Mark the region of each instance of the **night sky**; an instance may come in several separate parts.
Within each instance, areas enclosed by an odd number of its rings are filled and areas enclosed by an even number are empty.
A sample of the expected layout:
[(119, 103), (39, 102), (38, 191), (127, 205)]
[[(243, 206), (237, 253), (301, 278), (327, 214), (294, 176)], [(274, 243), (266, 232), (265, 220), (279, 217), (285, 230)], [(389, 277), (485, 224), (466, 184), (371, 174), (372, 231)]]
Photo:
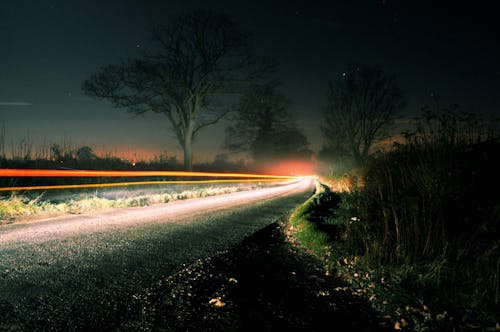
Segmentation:
[[(0, 121), (5, 123), (8, 147), (28, 135), (36, 144), (69, 141), (75, 146), (88, 145), (99, 151), (106, 151), (128, 156), (146, 157), (164, 152), (180, 155), (181, 150), (171, 136), (166, 118), (152, 114), (137, 117), (115, 109), (105, 102), (91, 99), (81, 92), (81, 83), (102, 66), (140, 55), (151, 47), (151, 29), (156, 24), (166, 23), (180, 13), (197, 8), (210, 8), (218, 12), (225, 12), (237, 20), (245, 30), (252, 32), (254, 44), (258, 54), (275, 57), (279, 65), (275, 77), (283, 81), (283, 91), (292, 101), (291, 110), (312, 144), (313, 150), (318, 151), (321, 145), (321, 137), (318, 129), (328, 81), (341, 74), (348, 64), (354, 62), (381, 66), (385, 72), (395, 74), (409, 101), (406, 115), (416, 114), (420, 107), (432, 103), (431, 94), (439, 95), (442, 104), (458, 103), (464, 110), (500, 114), (500, 31), (492, 5), (480, 2), (398, 1), (381, 0), (317, 2), (313, 1), (205, 1), (183, 0), (156, 1), (150, 0), (86, 1), (4, 0), (0, 7)], [(195, 146), (195, 161), (211, 160), (216, 153), (220, 153), (226, 122), (202, 132)]]

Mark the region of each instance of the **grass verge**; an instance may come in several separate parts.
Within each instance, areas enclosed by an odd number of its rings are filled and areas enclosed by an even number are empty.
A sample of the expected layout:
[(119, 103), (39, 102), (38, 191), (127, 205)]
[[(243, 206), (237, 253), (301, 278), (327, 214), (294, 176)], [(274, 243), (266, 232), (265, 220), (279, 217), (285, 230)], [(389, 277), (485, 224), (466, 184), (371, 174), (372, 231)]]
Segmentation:
[[(340, 222), (338, 217), (339, 209), (345, 209), (343, 195), (353, 195), (332, 192), (327, 186), (317, 183), (317, 193), (292, 213), (287, 233), (292, 241), (318, 258), (323, 262), (327, 274), (337, 277), (346, 283), (346, 291), (369, 302), (374, 309), (385, 319), (391, 321), (395, 330), (424, 331), (499, 331), (500, 327), (491, 321), (491, 317), (481, 316), (480, 312), (462, 306), (458, 303), (452, 303), (435, 295), (431, 292), (425, 292), (440, 285), (425, 284), (426, 276), (441, 268), (438, 261), (433, 262), (434, 266), (411, 264), (376, 264), (367, 256), (353, 254), (351, 249), (353, 238), (347, 239), (345, 222)], [(408, 287), (408, 280), (421, 280), (421, 289), (417, 290)], [(357, 223), (356, 217), (352, 217), (347, 223)]]
[(76, 196), (65, 200), (61, 202), (45, 199), (43, 193), (33, 197), (25, 195), (12, 194), (10, 197), (0, 198), (0, 225), (20, 221), (39, 219), (56, 215), (67, 214), (79, 214), (99, 210), (114, 208), (123, 208), (143, 206), (166, 203), (173, 201), (212, 196), (231, 193), (244, 190), (249, 190), (261, 187), (263, 185), (253, 185), (249, 186), (214, 186), (189, 189), (191, 190), (172, 191), (161, 193), (134, 195), (133, 190), (129, 191), (126, 197), (113, 199), (101, 197), (97, 194), (89, 194)]

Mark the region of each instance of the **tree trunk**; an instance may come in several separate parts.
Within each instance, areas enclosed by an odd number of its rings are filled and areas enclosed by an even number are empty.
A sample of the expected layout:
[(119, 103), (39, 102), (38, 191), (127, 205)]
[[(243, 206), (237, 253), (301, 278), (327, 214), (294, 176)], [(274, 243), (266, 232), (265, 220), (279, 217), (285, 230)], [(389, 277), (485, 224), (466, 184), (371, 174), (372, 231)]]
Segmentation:
[(186, 135), (184, 139), (183, 149), (184, 153), (184, 170), (187, 171), (192, 171), (193, 169), (193, 155), (192, 142), (193, 144), (192, 132), (190, 129), (186, 134)]
[(184, 145), (183, 149), (184, 151), (184, 170), (188, 171), (192, 171), (193, 169), (193, 156), (192, 145), (191, 143), (188, 145)]

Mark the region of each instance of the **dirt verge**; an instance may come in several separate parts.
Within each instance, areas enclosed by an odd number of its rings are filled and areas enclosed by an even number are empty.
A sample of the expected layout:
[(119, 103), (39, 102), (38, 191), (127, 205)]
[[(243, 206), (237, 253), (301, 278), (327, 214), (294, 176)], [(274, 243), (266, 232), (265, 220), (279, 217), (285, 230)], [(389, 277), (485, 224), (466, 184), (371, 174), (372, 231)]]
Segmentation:
[(377, 331), (388, 330), (388, 324), (377, 317), (368, 304), (353, 296), (342, 281), (326, 274), (320, 263), (311, 256), (287, 241), (284, 232), (285, 226), (284, 222), (277, 222), (246, 238), (243, 242), (229, 250), (209, 259), (201, 260), (184, 268), (178, 273), (167, 278), (151, 289), (140, 302), (145, 301), (149, 304), (142, 308), (138, 316), (123, 324), (121, 329), (138, 329), (140, 324), (142, 329), (162, 331), (283, 331), (322, 331), (326, 329), (344, 331), (350, 330), (363, 331)]

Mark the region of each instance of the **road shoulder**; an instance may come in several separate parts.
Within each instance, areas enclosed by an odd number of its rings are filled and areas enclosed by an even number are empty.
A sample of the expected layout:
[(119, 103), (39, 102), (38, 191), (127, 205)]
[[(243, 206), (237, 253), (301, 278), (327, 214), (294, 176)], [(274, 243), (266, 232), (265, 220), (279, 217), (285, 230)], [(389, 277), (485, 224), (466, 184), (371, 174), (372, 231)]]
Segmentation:
[(220, 331), (249, 330), (296, 330), (319, 331), (329, 326), (339, 330), (376, 331), (383, 330), (387, 325), (376, 316), (369, 305), (352, 296), (340, 279), (327, 275), (319, 262), (301, 249), (288, 242), (285, 234), (286, 222), (276, 222), (248, 237), (242, 242), (231, 249), (211, 258), (200, 260), (193, 264), (185, 267), (178, 273), (163, 280), (144, 294), (137, 296), (137, 302), (143, 304), (140, 311), (128, 321), (122, 324), (121, 329), (134, 330), (141, 328), (165, 331), (194, 330), (215, 330)]

